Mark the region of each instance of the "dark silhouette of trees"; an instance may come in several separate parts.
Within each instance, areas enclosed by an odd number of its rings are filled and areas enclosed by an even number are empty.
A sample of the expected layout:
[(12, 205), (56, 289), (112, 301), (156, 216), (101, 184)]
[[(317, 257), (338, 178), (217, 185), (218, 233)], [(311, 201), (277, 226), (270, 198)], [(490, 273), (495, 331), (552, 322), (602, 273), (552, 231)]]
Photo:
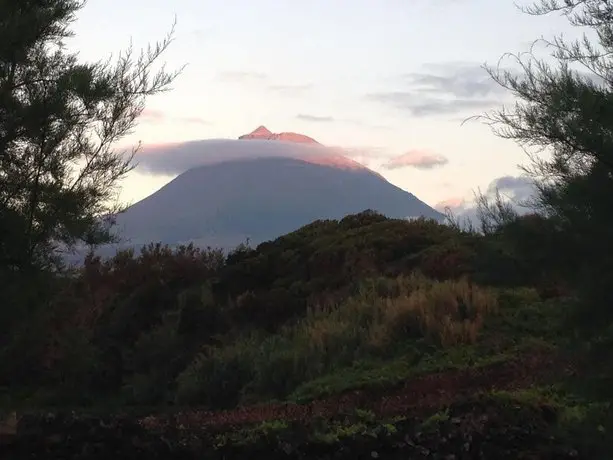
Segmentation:
[(49, 296), (49, 272), (61, 269), (61, 251), (69, 251), (78, 243), (93, 245), (111, 241), (110, 217), (118, 208), (117, 194), (119, 182), (132, 169), (134, 152), (115, 149), (116, 142), (133, 130), (147, 97), (168, 90), (178, 72), (168, 72), (156, 63), (172, 41), (172, 30), (163, 41), (136, 55), (131, 48), (119, 54), (116, 61), (82, 62), (77, 54), (66, 51), (65, 40), (72, 35), (70, 25), (85, 2), (78, 0), (2, 0), (0, 4), (0, 286), (0, 336), (11, 325), (12, 317), (27, 313), (28, 308), (43, 305)]
[(534, 181), (538, 191), (534, 204), (539, 213), (548, 218), (557, 245), (549, 256), (561, 262), (563, 252), (569, 281), (581, 294), (583, 308), (589, 304), (594, 315), (581, 314), (580, 318), (601, 326), (613, 320), (613, 292), (610, 287), (613, 280), (613, 241), (610, 236), (613, 223), (613, 98), (611, 90), (613, 79), (613, 3), (596, 0), (544, 0), (539, 3), (523, 9), (527, 14), (540, 15), (563, 13), (573, 26), (586, 28), (592, 33), (577, 41), (567, 41), (561, 35), (551, 40), (541, 39), (551, 51), (548, 61), (538, 56), (534, 46), (528, 53), (512, 56), (519, 70), (488, 69), (493, 78), (514, 95), (519, 103), (483, 116), (497, 135), (514, 140), (530, 153), (530, 164), (524, 170)]
[(4, 269), (25, 270), (29, 267), (47, 268), (56, 262), (55, 249), (70, 249), (77, 241), (93, 244), (108, 242), (110, 235), (102, 217), (115, 210), (118, 183), (133, 166), (133, 153), (115, 150), (115, 143), (132, 130), (148, 96), (167, 90), (177, 74), (155, 69), (155, 64), (171, 42), (172, 32), (161, 42), (136, 56), (131, 48), (120, 54), (115, 62), (81, 62), (77, 55), (66, 51), (63, 41), (72, 35), (69, 27), (84, 2), (72, 0), (24, 0), (19, 2), (3, 1), (0, 6), (0, 145), (0, 264)]

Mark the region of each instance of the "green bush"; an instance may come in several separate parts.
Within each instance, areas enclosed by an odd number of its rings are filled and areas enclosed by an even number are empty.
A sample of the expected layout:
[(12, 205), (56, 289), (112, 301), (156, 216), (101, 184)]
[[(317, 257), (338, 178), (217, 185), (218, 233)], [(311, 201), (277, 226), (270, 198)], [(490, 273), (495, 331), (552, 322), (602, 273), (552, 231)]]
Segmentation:
[(212, 409), (230, 408), (237, 405), (240, 401), (242, 389), (246, 384), (252, 380), (254, 372), (253, 366), (254, 348), (257, 344), (245, 341), (221, 348), (206, 347), (177, 378), (177, 388), (175, 400), (178, 404), (190, 404), (203, 405)]

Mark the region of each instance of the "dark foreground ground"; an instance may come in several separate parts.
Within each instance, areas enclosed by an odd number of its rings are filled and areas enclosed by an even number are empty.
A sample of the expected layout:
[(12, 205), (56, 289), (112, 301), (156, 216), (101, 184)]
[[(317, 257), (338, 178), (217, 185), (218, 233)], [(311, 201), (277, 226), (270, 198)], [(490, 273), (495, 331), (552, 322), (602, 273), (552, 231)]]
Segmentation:
[(505, 362), (477, 368), (436, 373), (409, 380), (394, 389), (350, 392), (339, 396), (306, 404), (268, 404), (217, 412), (192, 410), (149, 414), (123, 414), (109, 415), (63, 412), (9, 414), (3, 425), (0, 458), (5, 459), (275, 459), (324, 458), (347, 459), (375, 458), (390, 459), (544, 459), (607, 458), (604, 427), (591, 435), (601, 438), (600, 447), (587, 447), (587, 437), (572, 433), (572, 426), (567, 423), (578, 409), (561, 403), (552, 395), (549, 382), (577, 374), (577, 365), (548, 353), (530, 353)]

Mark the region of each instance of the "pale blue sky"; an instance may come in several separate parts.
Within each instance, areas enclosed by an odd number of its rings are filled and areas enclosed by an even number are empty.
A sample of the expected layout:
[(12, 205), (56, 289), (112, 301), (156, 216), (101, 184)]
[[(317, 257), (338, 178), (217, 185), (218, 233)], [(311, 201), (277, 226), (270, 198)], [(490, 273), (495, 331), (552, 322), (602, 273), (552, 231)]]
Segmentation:
[[(475, 122), (460, 126), (461, 119), (499, 105), (508, 100), (477, 71), (481, 63), (494, 64), (503, 53), (526, 50), (532, 39), (570, 30), (563, 19), (555, 17), (534, 18), (518, 12), (512, 0), (225, 0), (89, 0), (74, 26), (76, 37), (69, 42), (86, 59), (100, 59), (125, 48), (131, 39), (137, 49), (163, 37), (177, 16), (176, 39), (163, 59), (173, 68), (187, 62), (188, 66), (174, 84), (174, 90), (149, 101), (148, 112), (130, 141), (142, 140), (145, 145), (210, 138), (235, 138), (263, 124), (274, 132), (293, 131), (306, 134), (327, 145), (345, 147), (392, 182), (433, 205), (445, 200), (471, 196), (476, 187), (484, 189), (497, 177), (517, 174), (516, 165), (525, 159), (523, 152), (511, 142), (496, 138), (487, 127)], [(448, 158), (448, 163), (429, 169), (407, 168), (385, 169), (382, 164), (412, 149)], [(125, 183), (123, 198), (132, 202), (149, 194), (170, 178), (165, 176), (150, 177), (137, 171)]]

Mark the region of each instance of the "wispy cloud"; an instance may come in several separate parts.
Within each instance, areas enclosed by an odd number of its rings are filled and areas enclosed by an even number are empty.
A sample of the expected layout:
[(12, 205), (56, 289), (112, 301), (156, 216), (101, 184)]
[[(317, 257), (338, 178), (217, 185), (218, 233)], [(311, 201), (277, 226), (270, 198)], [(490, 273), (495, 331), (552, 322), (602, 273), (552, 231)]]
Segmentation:
[(335, 118), (331, 116), (322, 116), (306, 114), (297, 114), (296, 118), (303, 121), (312, 122), (334, 122)]
[(414, 92), (390, 92), (386, 93), (380, 93), (371, 95), (371, 99), (388, 104), (398, 109), (404, 110), (417, 117), (425, 117), (435, 115), (441, 115), (456, 114), (468, 111), (479, 110), (495, 105), (498, 101), (491, 99), (482, 99), (478, 100), (464, 99), (447, 99), (430, 97), (426, 97)]
[(203, 118), (195, 116), (178, 116), (159, 110), (145, 108), (139, 117), (142, 122), (154, 124), (161, 123), (182, 123), (195, 124), (210, 125), (211, 122)]
[(504, 94), (506, 90), (496, 83), (482, 66), (474, 63), (458, 62), (449, 62), (447, 63), (432, 63), (423, 65), (424, 71), (404, 74), (402, 77), (417, 91), (424, 93), (445, 94), (460, 98), (476, 98)]
[(412, 150), (404, 154), (392, 158), (382, 165), (383, 168), (390, 170), (409, 167), (426, 170), (444, 166), (448, 163), (448, 159), (446, 157), (431, 152), (416, 150)]
[(406, 111), (414, 116), (422, 117), (454, 114), (484, 110), (500, 103), (505, 93), (504, 89), (493, 80), (484, 68), (477, 64), (460, 62), (428, 64), (423, 66), (423, 71), (400, 75), (398, 86), (402, 88), (397, 90), (367, 94), (367, 98)]

